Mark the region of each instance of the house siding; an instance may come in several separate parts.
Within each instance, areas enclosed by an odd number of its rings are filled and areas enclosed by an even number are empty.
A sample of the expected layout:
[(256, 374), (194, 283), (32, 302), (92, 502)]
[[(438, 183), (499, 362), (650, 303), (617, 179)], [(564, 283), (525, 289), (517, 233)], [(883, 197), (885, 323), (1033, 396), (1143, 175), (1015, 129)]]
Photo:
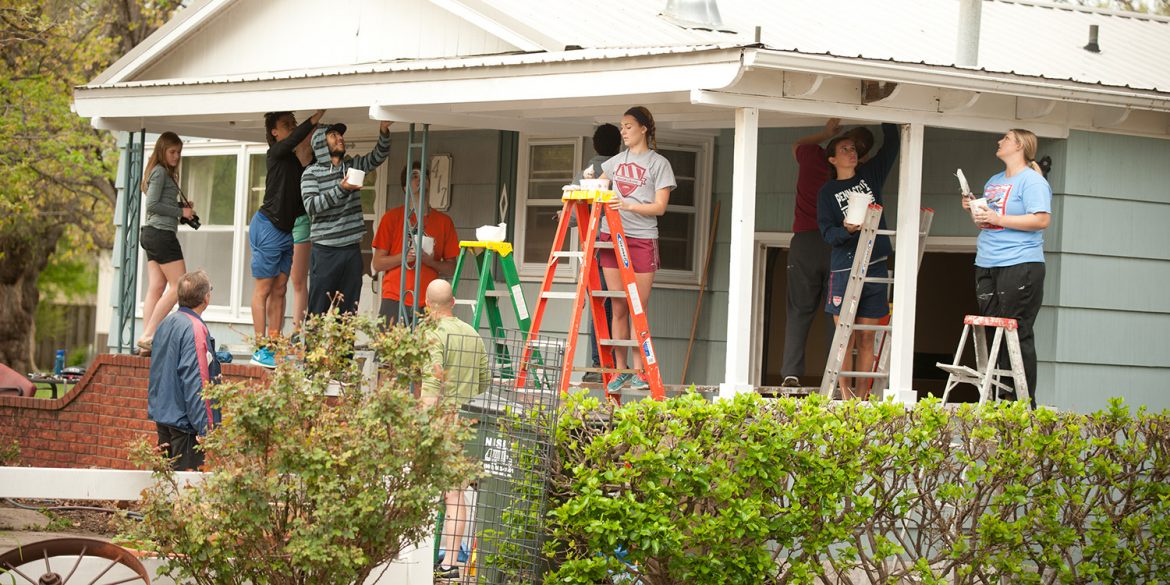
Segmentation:
[(1056, 169), (1063, 178), (1063, 191), (1058, 195), (1049, 244), (1045, 310), (1040, 314), (1044, 333), (1039, 346), (1043, 366), (1039, 399), (1058, 408), (1086, 412), (1102, 408), (1112, 397), (1123, 397), (1130, 406), (1143, 405), (1156, 410), (1170, 408), (1170, 342), (1166, 341), (1170, 323), (1170, 237), (1170, 167), (1166, 163), (1167, 143), (1163, 140), (1073, 131), (1067, 141), (1067, 163)]
[[(267, 71), (291, 71), (390, 61), (396, 59), (420, 59), (506, 53), (518, 49), (433, 3), (423, 0), (388, 2), (381, 0), (356, 0), (324, 6), (316, 0), (282, 0), (278, 2), (237, 2), (197, 32), (137, 77), (138, 81), (146, 80), (246, 74)], [(275, 50), (256, 50), (270, 46)]]

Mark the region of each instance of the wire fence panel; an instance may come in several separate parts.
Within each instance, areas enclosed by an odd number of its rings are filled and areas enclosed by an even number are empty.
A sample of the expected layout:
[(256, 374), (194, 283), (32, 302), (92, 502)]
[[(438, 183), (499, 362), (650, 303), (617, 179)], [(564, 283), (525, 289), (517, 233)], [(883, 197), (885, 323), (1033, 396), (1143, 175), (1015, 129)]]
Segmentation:
[[(447, 494), (444, 518), (436, 543), (436, 582), (483, 584), (539, 583), (546, 567), (542, 549), (556, 420), (560, 397), (558, 392), (565, 339), (539, 336), (534, 341), (533, 359), (522, 387), (516, 387), (516, 362), (524, 353), (525, 333), (508, 329), (501, 337), (488, 340), (481, 346), (472, 338), (452, 335), (448, 338), (444, 358), (447, 380), (485, 380), (476, 371), (474, 376), (461, 370), (482, 362), (481, 347), (485, 348), (489, 374), (479, 392), (461, 405), (460, 415), (471, 422), (474, 433), (465, 445), (466, 454), (482, 462), (482, 475), (460, 492)], [(458, 392), (458, 388), (446, 387), (444, 393)]]

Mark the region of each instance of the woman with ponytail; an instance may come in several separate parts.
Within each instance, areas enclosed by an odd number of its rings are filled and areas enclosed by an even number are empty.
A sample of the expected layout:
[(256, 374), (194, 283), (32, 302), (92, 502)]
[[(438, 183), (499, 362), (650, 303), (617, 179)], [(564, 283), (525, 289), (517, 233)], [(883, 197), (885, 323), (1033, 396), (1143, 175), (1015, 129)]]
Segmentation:
[[(647, 309), (655, 272), (660, 267), (657, 218), (666, 213), (670, 193), (677, 185), (671, 165), (665, 157), (656, 152), (655, 122), (648, 109), (639, 105), (626, 111), (620, 123), (620, 134), (626, 149), (602, 164), (602, 178), (610, 178), (619, 196), (609, 205), (619, 211), (625, 234), (625, 240), (635, 277), (637, 292), (642, 306)], [(612, 308), (611, 337), (616, 340), (636, 339), (627, 303), (613, 302)], [(614, 249), (602, 249), (599, 254), (599, 263), (609, 290), (623, 290), (617, 256)], [(613, 378), (607, 387), (609, 392), (616, 392), (629, 383), (632, 389), (647, 389), (649, 384), (645, 376), (623, 373)], [(625, 347), (614, 347), (615, 367), (626, 370), (628, 362)], [(608, 226), (603, 218), (600, 241), (612, 241)], [(634, 369), (643, 369), (640, 351), (633, 351)]]
[(146, 254), (148, 282), (143, 311), (144, 328), (142, 336), (136, 342), (143, 355), (149, 354), (155, 330), (177, 302), (177, 281), (186, 271), (182, 250), (177, 238), (177, 226), (181, 219), (190, 220), (195, 214), (192, 205), (180, 201), (182, 195), (178, 181), (178, 172), (183, 144), (178, 135), (169, 131), (161, 134), (147, 163), (141, 188), (146, 198), (145, 206), (146, 214), (145, 223), (140, 231), (140, 245)]
[[(1043, 232), (1050, 224), (1052, 191), (1036, 161), (1038, 146), (1037, 136), (1028, 130), (1011, 129), (999, 140), (996, 155), (1005, 164), (1005, 171), (990, 178), (983, 189), (987, 206), (973, 206), (964, 198), (963, 207), (971, 210), (973, 221), (981, 228), (978, 238), (976, 260), (976, 293), (981, 315), (1017, 319), (1020, 345), (1032, 408), (1036, 406), (1037, 369), (1033, 327), (1042, 302), (1045, 271), (1043, 248)], [(1000, 369), (1009, 369), (1004, 350), (999, 357)], [(1001, 398), (1013, 398), (1010, 394), (1002, 393)]]

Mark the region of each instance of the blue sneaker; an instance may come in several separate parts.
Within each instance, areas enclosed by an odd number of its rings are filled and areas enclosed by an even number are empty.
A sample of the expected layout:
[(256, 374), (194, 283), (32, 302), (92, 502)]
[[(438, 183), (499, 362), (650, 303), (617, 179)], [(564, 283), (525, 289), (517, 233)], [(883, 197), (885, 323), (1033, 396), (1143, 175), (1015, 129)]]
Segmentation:
[(607, 393), (615, 393), (619, 391), (634, 378), (634, 375), (629, 373), (622, 373), (613, 378), (606, 387)]
[(649, 383), (647, 379), (641, 375), (635, 375), (630, 385), (630, 390), (643, 391), (648, 391), (650, 387)]
[(275, 369), (276, 366), (274, 353), (269, 349), (265, 347), (261, 347), (253, 354), (250, 362), (251, 364), (271, 369)]

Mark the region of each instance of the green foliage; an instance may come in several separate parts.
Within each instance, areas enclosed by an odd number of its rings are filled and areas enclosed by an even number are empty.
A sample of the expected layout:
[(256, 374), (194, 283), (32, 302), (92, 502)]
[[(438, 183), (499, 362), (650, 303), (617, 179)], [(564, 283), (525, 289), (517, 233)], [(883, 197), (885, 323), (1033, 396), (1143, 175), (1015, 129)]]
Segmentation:
[[(455, 413), (456, 405), (442, 401), (429, 408), (410, 394), (431, 365), (426, 332), (395, 327), (383, 333), (375, 320), (332, 313), (306, 321), (303, 336), (312, 343), (300, 363), (282, 360), (263, 386), (219, 385), (206, 390), (222, 407), (223, 422), (202, 441), (211, 474), (198, 486), (183, 488), (152, 445), (140, 444), (135, 456), (153, 469), (158, 483), (144, 492), (142, 525), (128, 527), (126, 536), (169, 558), (165, 573), (200, 584), (275, 584), (362, 583), (376, 565), (396, 558), (404, 547), (427, 536), (444, 492), (460, 486), (475, 475), (472, 463), (463, 456), (462, 444), (467, 432)], [(380, 383), (363, 392), (360, 367), (350, 356), (358, 338), (365, 338), (380, 362)], [(324, 393), (332, 381), (340, 387), (340, 397), (328, 398)], [(296, 348), (277, 344), (277, 356), (290, 355)]]
[(181, 0), (6, 0), (0, 4), (0, 228), (0, 321), (6, 324), (0, 332), (0, 360), (23, 372), (29, 368), (29, 340), (39, 299), (38, 276), (53, 256), (68, 261), (90, 261), (96, 248), (111, 248), (118, 151), (113, 134), (97, 130), (71, 111), (73, 87), (84, 85), (163, 23), (179, 5)]
[[(662, 402), (642, 401), (616, 409), (581, 396), (571, 398), (560, 420), (549, 553), (560, 565), (546, 582), (617, 583), (633, 577), (648, 585), (675, 583), (775, 583), (860, 582), (983, 583), (1165, 583), (1170, 576), (1170, 414), (1130, 413), (1117, 401), (1106, 411), (1088, 415), (1029, 410), (1019, 403), (944, 408), (934, 399), (908, 409), (894, 403), (828, 403), (820, 398), (766, 401), (751, 393), (711, 404), (692, 394)], [(614, 552), (625, 548), (624, 563)]]
[(15, 439), (7, 441), (0, 441), (0, 466), (6, 466), (13, 465), (19, 462), (20, 456), (20, 447), (19, 442)]

